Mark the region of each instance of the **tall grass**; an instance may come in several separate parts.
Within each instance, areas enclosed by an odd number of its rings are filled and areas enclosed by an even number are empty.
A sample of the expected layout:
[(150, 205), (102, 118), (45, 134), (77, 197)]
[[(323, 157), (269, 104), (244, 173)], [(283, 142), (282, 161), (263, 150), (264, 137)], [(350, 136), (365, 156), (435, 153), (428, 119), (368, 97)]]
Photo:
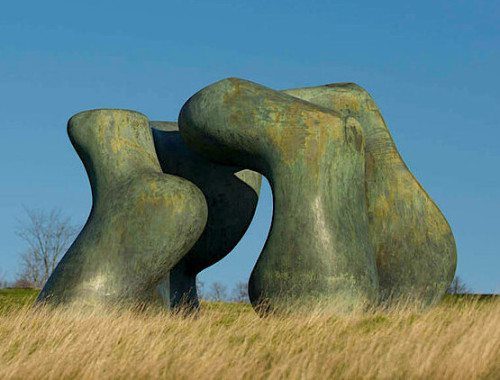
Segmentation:
[(35, 312), (28, 305), (0, 310), (0, 378), (38, 379), (83, 378), (113, 379), (118, 378), (235, 379), (271, 378), (275, 379), (370, 378), (447, 378), (451, 379), (500, 378), (500, 304), (498, 300), (487, 301), (465, 298), (422, 311), (407, 306), (359, 313), (348, 316), (337, 316), (326, 313), (316, 313), (259, 318), (248, 305), (224, 304), (204, 304), (198, 316), (187, 317), (154, 310), (139, 311), (129, 310), (94, 311), (41, 309)]

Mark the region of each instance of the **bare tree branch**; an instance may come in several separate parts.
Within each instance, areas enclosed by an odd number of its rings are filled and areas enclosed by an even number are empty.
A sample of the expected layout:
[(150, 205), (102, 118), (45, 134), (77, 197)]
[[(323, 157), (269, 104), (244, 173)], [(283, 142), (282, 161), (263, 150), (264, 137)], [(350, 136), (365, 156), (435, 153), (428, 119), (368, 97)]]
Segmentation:
[(9, 286), (8, 280), (7, 282), (5, 279), (3, 273), (0, 272), (0, 289), (3, 289)]
[(197, 295), (199, 299), (200, 300), (204, 300), (206, 299), (205, 290), (205, 285), (203, 281), (201, 281), (197, 276), (196, 281), (196, 285)]
[(248, 283), (242, 282), (238, 282), (233, 289), (232, 296), (232, 300), (233, 302), (242, 303), (248, 303), (250, 302), (248, 292)]
[(210, 287), (209, 296), (210, 300), (219, 302), (227, 299), (227, 288), (224, 284), (217, 282), (213, 282)]
[(75, 235), (80, 229), (70, 223), (70, 218), (63, 217), (60, 210), (54, 209), (49, 212), (45, 212), (40, 210), (25, 209), (27, 218), (23, 221), (18, 221), (18, 225), (15, 233), (26, 242), (27, 246), (26, 250), (20, 255), (21, 259), (21, 270), (18, 281), (22, 279), (24, 284), (31, 283), (33, 287), (42, 287), (45, 283), (56, 266), (58, 262), (69, 246)]
[(459, 276), (456, 276), (453, 281), (448, 290), (447, 289), (447, 294), (468, 294), (472, 291), (470, 289), (463, 281)]

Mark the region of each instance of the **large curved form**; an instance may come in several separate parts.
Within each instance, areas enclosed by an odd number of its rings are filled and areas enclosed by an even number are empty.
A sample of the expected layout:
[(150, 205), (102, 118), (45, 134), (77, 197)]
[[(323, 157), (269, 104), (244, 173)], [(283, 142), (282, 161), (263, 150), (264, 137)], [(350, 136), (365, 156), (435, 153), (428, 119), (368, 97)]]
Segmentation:
[(246, 231), (253, 217), (257, 203), (261, 184), (261, 175), (253, 171), (232, 166), (225, 166), (211, 162), (189, 149), (181, 137), (176, 122), (151, 121), (151, 125), (157, 154), (162, 169), (165, 173), (175, 175), (187, 179), (198, 187), (205, 196), (208, 208), (208, 218), (206, 226), (201, 236), (191, 249), (171, 271), (163, 284), (161, 293), (165, 296), (172, 307), (198, 307), (198, 297), (196, 291), (196, 277), (199, 272), (221, 260), (234, 248)]
[(366, 181), (371, 238), (373, 247), (376, 254), (381, 293), (383, 298), (401, 298), (415, 297), (427, 303), (432, 303), (442, 298), (452, 281), (456, 266), (456, 247), (451, 229), (442, 213), (408, 169), (397, 150), (384, 120), (372, 97), (361, 87), (352, 83), (343, 83), (323, 86), (285, 90), (285, 93), (336, 111), (345, 116), (353, 116), (360, 122), (366, 140)]
[(179, 128), (184, 139), (191, 148), (209, 159), (225, 164), (245, 167), (260, 172), (268, 178), (273, 191), (274, 207), (272, 226), (265, 246), (252, 273), (249, 289), (252, 304), (257, 307), (263, 303), (274, 309), (297, 303), (303, 306), (316, 305), (321, 300), (346, 310), (376, 298), (378, 290), (376, 264), (370, 241), (365, 196), (364, 173), (364, 141), (361, 129), (354, 118), (346, 117), (329, 110), (245, 80), (231, 78), (216, 83), (201, 90), (188, 100), (181, 110), (179, 118)]
[(94, 110), (80, 113), (72, 117), (68, 124), (68, 133), (72, 143), (84, 164), (91, 184), (93, 200), (92, 210), (84, 228), (56, 268), (37, 299), (37, 303), (48, 303), (57, 304), (74, 302), (104, 306), (117, 303), (144, 303), (154, 301), (157, 285), (193, 245), (203, 231), (207, 217), (207, 209), (204, 197), (198, 188), (188, 181), (179, 177), (162, 173), (155, 152), (149, 121), (144, 115), (132, 111), (118, 110)]

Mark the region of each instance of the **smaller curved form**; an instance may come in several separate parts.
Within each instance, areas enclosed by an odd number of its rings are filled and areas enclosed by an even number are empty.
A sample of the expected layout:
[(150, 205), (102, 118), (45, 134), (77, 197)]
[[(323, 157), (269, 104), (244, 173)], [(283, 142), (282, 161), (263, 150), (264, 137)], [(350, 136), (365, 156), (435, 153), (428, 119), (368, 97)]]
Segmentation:
[(142, 304), (160, 300), (155, 295), (158, 284), (190, 249), (203, 231), (207, 217), (207, 209), (204, 197), (197, 187), (185, 179), (162, 173), (155, 152), (149, 121), (144, 115), (132, 111), (106, 109), (81, 112), (68, 121), (68, 134), (86, 169), (92, 189), (93, 203), (89, 218), (82, 231), (59, 263), (37, 299), (37, 304), (44, 303), (57, 304), (79, 303), (106, 306), (119, 303)]
[(207, 160), (190, 149), (182, 139), (176, 122), (152, 121), (151, 124), (156, 151), (163, 172), (185, 178), (197, 186), (203, 193), (206, 199), (208, 208), (208, 220), (202, 235), (191, 249), (170, 272), (168, 277), (162, 283), (160, 291), (172, 308), (182, 307), (193, 308), (198, 308), (198, 298), (196, 290), (196, 277), (198, 273), (224, 258), (238, 243), (246, 231), (253, 217), (257, 204), (261, 183), (261, 175), (253, 171), (232, 166), (225, 166)]
[(211, 160), (227, 165), (234, 165), (258, 171), (267, 177), (272, 187), (274, 203), (272, 226), (267, 241), (250, 278), (249, 292), (253, 307), (279, 310), (287, 306), (306, 307), (324, 303), (349, 312), (353, 307), (376, 300), (378, 290), (376, 263), (370, 241), (365, 195), (364, 169), (365, 163), (363, 133), (356, 120), (246, 80), (231, 78), (217, 82), (199, 91), (184, 104), (179, 115), (179, 127), (183, 138), (192, 149)]
[(373, 248), (376, 254), (382, 300), (415, 298), (426, 304), (431, 304), (441, 299), (452, 282), (456, 266), (456, 247), (451, 229), (443, 214), (409, 170), (398, 152), (387, 126), (375, 102), (366, 90), (353, 83), (341, 83), (315, 87), (291, 89), (283, 91), (290, 95), (338, 112), (344, 116), (353, 116), (359, 121), (364, 133), (366, 144), (366, 183), (371, 237)]

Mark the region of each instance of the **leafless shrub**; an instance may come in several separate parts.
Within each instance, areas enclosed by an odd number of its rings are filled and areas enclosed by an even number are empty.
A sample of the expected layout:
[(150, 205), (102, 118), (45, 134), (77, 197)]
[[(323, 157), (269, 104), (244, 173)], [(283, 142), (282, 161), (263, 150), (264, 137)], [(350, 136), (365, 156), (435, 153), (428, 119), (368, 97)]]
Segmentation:
[(27, 219), (19, 222), (16, 233), (27, 245), (26, 250), (20, 255), (21, 263), (21, 269), (18, 275), (17, 281), (19, 285), (23, 284), (25, 286), (31, 283), (31, 287), (42, 287), (47, 280), (62, 256), (68, 248), (78, 230), (78, 228), (70, 223), (70, 219), (62, 215), (60, 210), (54, 209), (49, 212), (39, 210), (25, 209), (26, 213)]
[(221, 301), (225, 301), (227, 298), (227, 289), (226, 285), (223, 284), (218, 282), (213, 282), (210, 286), (210, 288), (208, 296), (209, 300), (214, 301), (220, 302)]
[(204, 282), (197, 278), (196, 281), (196, 287), (197, 295), (199, 300), (204, 300), (206, 299), (205, 290), (205, 286)]
[(455, 277), (452, 283), (447, 291), (447, 294), (469, 294), (471, 293), (471, 289), (467, 286), (459, 276), (455, 276)]
[(248, 287), (248, 283), (242, 282), (238, 282), (233, 289), (232, 296), (232, 300), (233, 302), (242, 303), (249, 303)]
[(9, 282), (7, 280), (6, 281), (4, 277), (0, 272), (0, 289), (3, 289), (8, 287), (9, 286)]

